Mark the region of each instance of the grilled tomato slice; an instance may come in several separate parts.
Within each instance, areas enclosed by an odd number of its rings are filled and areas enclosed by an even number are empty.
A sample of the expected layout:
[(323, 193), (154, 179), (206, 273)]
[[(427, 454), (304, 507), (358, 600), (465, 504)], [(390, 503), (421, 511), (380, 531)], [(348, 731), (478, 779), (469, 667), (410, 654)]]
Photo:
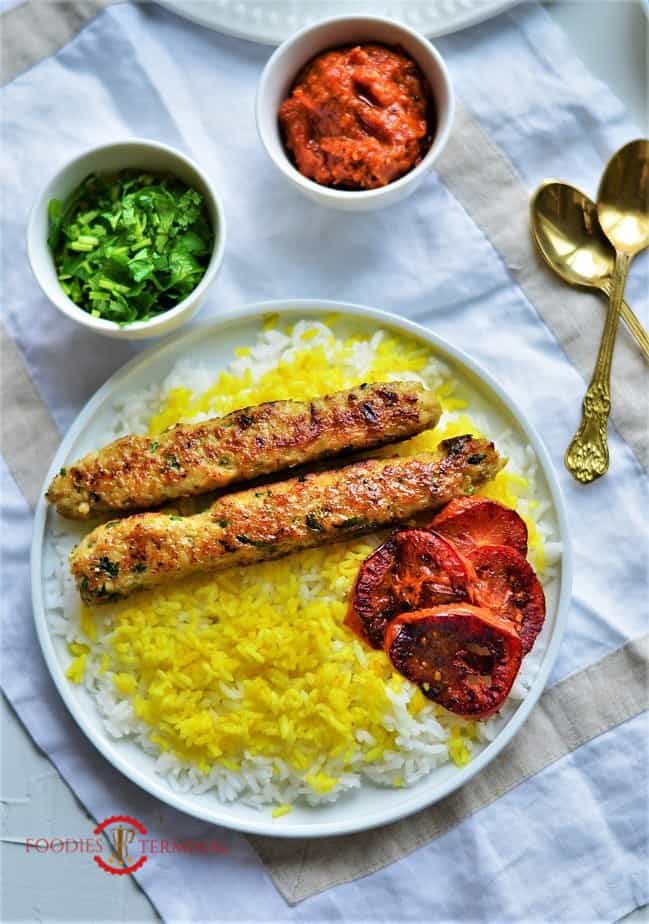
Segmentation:
[(476, 546), (491, 545), (510, 546), (523, 555), (527, 554), (527, 526), (516, 511), (488, 498), (472, 496), (453, 499), (448, 503), (430, 524), (429, 528), (439, 533), (453, 542), (464, 555), (469, 554)]
[(385, 650), (395, 668), (406, 677), (419, 685), (424, 695), (454, 713), (468, 718), (481, 719), (488, 717), (499, 709), (510, 691), (520, 666), (522, 657), (521, 640), (510, 623), (486, 609), (464, 604), (451, 604), (399, 615), (388, 627), (385, 636)]
[(367, 558), (361, 567), (352, 595), (345, 624), (376, 648), (382, 647), (386, 627), (398, 613), (469, 599), (469, 581), (466, 564), (453, 545), (437, 534), (424, 529), (406, 529), (397, 531), (380, 547)]
[(533, 569), (526, 559), (514, 549), (506, 546), (484, 546), (474, 550), (469, 557), (475, 572), (472, 585), (473, 596), (476, 603), (493, 610), (497, 615), (511, 623), (521, 637), (523, 656), (530, 651), (543, 625), (545, 617), (545, 599), (543, 590)]

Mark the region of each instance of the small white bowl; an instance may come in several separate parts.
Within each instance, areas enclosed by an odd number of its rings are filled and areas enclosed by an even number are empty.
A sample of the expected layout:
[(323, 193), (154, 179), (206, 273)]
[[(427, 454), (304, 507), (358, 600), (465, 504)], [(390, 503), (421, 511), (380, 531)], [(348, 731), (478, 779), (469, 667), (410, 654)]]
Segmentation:
[[(261, 141), (273, 162), (285, 177), (306, 196), (324, 206), (349, 211), (369, 211), (396, 203), (412, 193), (429, 173), (447, 141), (454, 114), (454, 96), (448, 72), (441, 56), (425, 37), (397, 22), (386, 18), (369, 16), (340, 16), (306, 27), (279, 46), (266, 64), (259, 83), (256, 101), (256, 120)], [(386, 186), (370, 190), (346, 191), (321, 185), (303, 176), (292, 163), (284, 147), (279, 128), (278, 112), (301, 68), (316, 55), (328, 49), (362, 42), (377, 42), (393, 46), (398, 45), (418, 63), (431, 88), (437, 121), (432, 145), (420, 163), (405, 175)]]
[[(57, 308), (69, 318), (102, 335), (124, 339), (143, 339), (167, 334), (187, 321), (196, 312), (219, 271), (223, 259), (226, 230), (225, 217), (221, 200), (210, 180), (193, 161), (173, 148), (158, 142), (144, 139), (130, 139), (90, 149), (78, 156), (57, 173), (37, 198), (29, 218), (27, 233), (28, 257), (35, 277), (44, 293)], [(215, 236), (214, 248), (204, 275), (194, 290), (176, 306), (147, 321), (136, 321), (123, 327), (112, 321), (94, 317), (75, 304), (64, 292), (58, 280), (54, 261), (47, 242), (49, 225), (48, 216), (48, 204), (51, 199), (65, 200), (90, 173), (113, 173), (127, 168), (142, 169), (157, 173), (172, 174), (201, 193), (204, 197)]]

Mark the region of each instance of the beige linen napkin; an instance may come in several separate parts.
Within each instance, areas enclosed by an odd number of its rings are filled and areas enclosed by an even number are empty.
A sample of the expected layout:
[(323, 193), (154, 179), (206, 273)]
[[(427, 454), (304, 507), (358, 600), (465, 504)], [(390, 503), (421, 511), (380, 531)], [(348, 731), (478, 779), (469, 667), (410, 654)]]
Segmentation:
[[(647, 665), (649, 661), (649, 636), (631, 643), (547, 691), (519, 734), (503, 753), (466, 787), (441, 802), (402, 821), (377, 830), (346, 837), (312, 841), (251, 838), (281, 893), (294, 904), (335, 884), (356, 879), (400, 859), (461, 822), (549, 764), (647, 708)], [(514, 279), (585, 378), (589, 378), (604, 315), (599, 297), (567, 288), (542, 266), (532, 246), (527, 225), (528, 193), (507, 158), (483, 131), (476, 120), (460, 105), (455, 127), (440, 167), (440, 177), (502, 256)], [(45, 473), (60, 438), (56, 427), (30, 376), (17, 345), (4, 332), (0, 340), (2, 351), (2, 451), (18, 485), (30, 503), (35, 505)], [(48, 3), (31, 0), (2, 15), (2, 77), (6, 81), (55, 52), (111, 1), (105, 0)], [(646, 467), (649, 463), (649, 435), (647, 429), (649, 370), (625, 329), (620, 332), (614, 361), (613, 422)], [(633, 389), (620, 385), (633, 381)]]
[(92, 19), (114, 0), (30, 0), (30, 2), (21, 3), (2, 14), (0, 29), (2, 45), (0, 60), (1, 83), (6, 83), (38, 62), (56, 53), (66, 44)]

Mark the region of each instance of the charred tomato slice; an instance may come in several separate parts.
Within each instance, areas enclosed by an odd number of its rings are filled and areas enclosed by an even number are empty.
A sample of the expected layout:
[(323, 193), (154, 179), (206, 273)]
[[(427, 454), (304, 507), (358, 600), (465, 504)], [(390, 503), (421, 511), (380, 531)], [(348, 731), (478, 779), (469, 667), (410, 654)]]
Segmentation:
[(361, 566), (352, 594), (345, 622), (347, 626), (374, 647), (380, 648), (385, 627), (396, 613), (394, 597), (392, 592), (394, 571), (396, 566), (396, 546), (392, 537), (367, 557)]
[(436, 531), (453, 542), (462, 554), (468, 554), (476, 547), (486, 545), (493, 546), (497, 545), (510, 546), (523, 555), (527, 554), (527, 526), (516, 511), (488, 498), (474, 496), (457, 498), (448, 503), (430, 524), (429, 528)]
[(395, 532), (383, 545), (368, 557), (362, 565), (352, 594), (346, 625), (376, 648), (382, 647), (386, 627), (398, 613), (469, 599), (469, 581), (466, 564), (453, 545), (437, 534), (424, 529), (407, 529)]
[(476, 603), (489, 608), (502, 618), (511, 623), (521, 637), (523, 656), (530, 651), (543, 625), (545, 617), (545, 599), (543, 590), (533, 569), (526, 559), (514, 549), (504, 546), (484, 546), (474, 550), (469, 557), (475, 572), (472, 585), (473, 596)]
[(488, 717), (500, 708), (510, 691), (521, 664), (522, 650), (520, 639), (510, 624), (486, 609), (464, 604), (452, 604), (400, 615), (388, 627), (385, 636), (385, 651), (396, 669), (420, 687), (424, 695), (454, 713), (468, 718), (481, 719)]

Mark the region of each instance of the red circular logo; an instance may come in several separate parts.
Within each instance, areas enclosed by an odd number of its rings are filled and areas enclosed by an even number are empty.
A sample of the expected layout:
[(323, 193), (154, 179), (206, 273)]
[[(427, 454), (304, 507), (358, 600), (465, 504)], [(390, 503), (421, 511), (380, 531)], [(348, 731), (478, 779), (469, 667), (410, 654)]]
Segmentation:
[(147, 829), (138, 820), (126, 815), (114, 815), (104, 820), (94, 830), (95, 835), (105, 834), (109, 839), (113, 848), (113, 852), (107, 863), (101, 856), (94, 856), (93, 860), (98, 866), (111, 875), (122, 875), (134, 873), (144, 865), (148, 857), (142, 853), (137, 859), (131, 855), (139, 835), (147, 835)]

